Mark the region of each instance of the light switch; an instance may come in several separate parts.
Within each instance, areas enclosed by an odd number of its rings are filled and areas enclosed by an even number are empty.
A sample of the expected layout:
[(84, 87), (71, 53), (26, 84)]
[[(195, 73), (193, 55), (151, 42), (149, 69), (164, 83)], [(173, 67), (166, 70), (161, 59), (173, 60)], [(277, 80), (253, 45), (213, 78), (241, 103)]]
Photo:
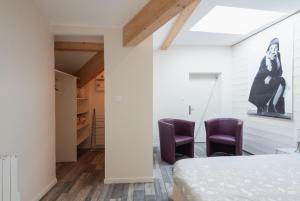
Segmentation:
[(119, 96), (115, 96), (114, 100), (115, 98), (115, 102), (119, 103), (122, 102), (123, 98), (124, 97), (117, 95)]

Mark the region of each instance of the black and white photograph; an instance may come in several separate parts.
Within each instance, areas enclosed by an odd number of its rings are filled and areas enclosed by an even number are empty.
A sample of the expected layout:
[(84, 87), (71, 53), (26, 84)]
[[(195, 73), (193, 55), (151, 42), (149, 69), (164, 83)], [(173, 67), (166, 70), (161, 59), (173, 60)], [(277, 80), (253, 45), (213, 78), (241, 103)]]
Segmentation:
[(292, 97), (293, 57), (293, 40), (286, 35), (278, 33), (278, 35), (274, 34), (274, 37), (269, 37), (264, 40), (265, 46), (256, 46), (259, 48), (265, 48), (265, 53), (261, 55), (261, 58), (256, 58), (258, 64), (249, 69), (252, 71), (249, 79), (250, 85), (248, 102), (251, 104), (247, 114), (254, 115), (265, 116), (288, 119), (292, 119)]

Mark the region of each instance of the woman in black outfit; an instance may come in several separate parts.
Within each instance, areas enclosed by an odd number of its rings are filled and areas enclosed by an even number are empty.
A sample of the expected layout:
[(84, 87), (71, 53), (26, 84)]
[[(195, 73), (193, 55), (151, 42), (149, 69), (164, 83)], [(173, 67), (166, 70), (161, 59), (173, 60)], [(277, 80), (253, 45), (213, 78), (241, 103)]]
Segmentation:
[(285, 80), (282, 76), (283, 70), (282, 72), (281, 58), (279, 50), (279, 42), (278, 38), (274, 38), (270, 43), (267, 50), (266, 55), (262, 60), (260, 66), (259, 70), (254, 79), (251, 89), (249, 97), (249, 102), (253, 103), (257, 108), (257, 113), (260, 114), (269, 112), (270, 113), (274, 113), (285, 114), (285, 107), (284, 94), (286, 86)]

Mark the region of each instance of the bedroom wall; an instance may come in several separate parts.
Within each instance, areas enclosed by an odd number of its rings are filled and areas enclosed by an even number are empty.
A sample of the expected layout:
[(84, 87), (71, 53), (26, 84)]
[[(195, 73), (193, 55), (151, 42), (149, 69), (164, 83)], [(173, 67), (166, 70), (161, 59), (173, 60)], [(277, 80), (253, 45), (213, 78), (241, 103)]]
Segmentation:
[(256, 42), (264, 31), (234, 46), (233, 47), (233, 83), (232, 87), (233, 95), (233, 115), (244, 120), (244, 149), (252, 153), (258, 154), (275, 153), (275, 149), (279, 147), (295, 147), (294, 136), (294, 127), (300, 127), (300, 81), (300, 14), (297, 14), (269, 28), (268, 31), (274, 31), (274, 33), (279, 30), (282, 24), (289, 23), (295, 27), (294, 32), (294, 66), (293, 85), (294, 89), (293, 96), (293, 120), (286, 120), (267, 117), (247, 116), (247, 109), (249, 91), (248, 86), (248, 74), (250, 66), (247, 65), (249, 59), (251, 59), (251, 52), (256, 50), (253, 46), (255, 40)]
[(187, 99), (182, 94), (182, 88), (188, 84), (189, 80), (189, 72), (221, 72), (221, 84), (220, 88), (222, 101), (221, 107), (220, 116), (231, 116), (231, 98), (231, 76), (232, 62), (231, 47), (211, 47), (205, 46), (201, 47), (193, 46), (174, 46), (166, 51), (158, 50), (154, 52), (154, 116), (153, 124), (154, 136), (154, 146), (159, 145), (158, 134), (158, 128), (157, 121), (162, 118), (171, 117), (178, 118), (182, 118), (178, 111), (182, 102), (181, 98)]
[(0, 154), (15, 153), (18, 155), (18, 171), (19, 189), (22, 201), (40, 200), (41, 196), (56, 182), (55, 167), (55, 101), (54, 78), (54, 56), (53, 37), (49, 34), (48, 25), (35, 7), (33, 1), (29, 0), (1, 0), (0, 13), (0, 23), (1, 27), (0, 36), (0, 82), (1, 100), (0, 108), (1, 112), (0, 121), (1, 134), (0, 147)]
[(83, 27), (65, 26), (53, 26), (53, 33), (59, 35), (103, 35), (105, 47), (105, 183), (148, 182), (153, 180), (153, 162), (152, 135), (153, 105), (153, 61), (152, 36), (136, 47), (124, 48), (122, 44), (122, 29), (118, 28)]

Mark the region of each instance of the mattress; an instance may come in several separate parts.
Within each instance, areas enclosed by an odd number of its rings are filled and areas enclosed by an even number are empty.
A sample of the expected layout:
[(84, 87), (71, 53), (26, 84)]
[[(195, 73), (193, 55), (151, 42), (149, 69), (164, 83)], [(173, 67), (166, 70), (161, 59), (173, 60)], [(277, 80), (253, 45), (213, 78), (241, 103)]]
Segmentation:
[(175, 185), (173, 191), (173, 197), (174, 201), (300, 201), (300, 155), (295, 154), (289, 155), (264, 155), (246, 156), (224, 157), (219, 157), (191, 159), (180, 160), (175, 164), (173, 176)]

